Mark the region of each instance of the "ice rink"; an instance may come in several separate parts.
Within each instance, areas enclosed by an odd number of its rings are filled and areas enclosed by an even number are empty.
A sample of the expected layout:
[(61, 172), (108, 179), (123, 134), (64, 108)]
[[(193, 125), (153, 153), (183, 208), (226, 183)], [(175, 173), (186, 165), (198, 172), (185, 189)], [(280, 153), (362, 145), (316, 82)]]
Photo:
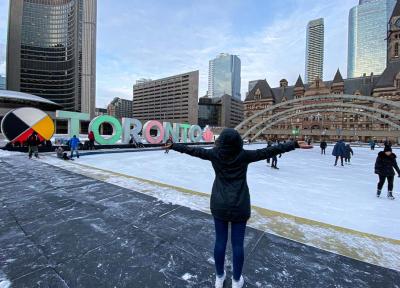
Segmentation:
[[(248, 171), (248, 182), (250, 190), (252, 205), (359, 231), (396, 239), (400, 239), (400, 201), (399, 188), (400, 180), (395, 179), (394, 195), (397, 199), (393, 201), (386, 198), (387, 186), (385, 185), (380, 200), (375, 196), (376, 192), (377, 175), (374, 174), (374, 165), (377, 154), (381, 149), (372, 151), (367, 148), (353, 148), (354, 154), (351, 165), (333, 167), (334, 157), (330, 155), (333, 147), (329, 146), (326, 155), (320, 155), (319, 147), (308, 150), (296, 150), (283, 155), (278, 160), (279, 170), (271, 169), (264, 160), (250, 165)], [(172, 151), (168, 155), (161, 151), (150, 152), (103, 154), (83, 156), (77, 162), (94, 167), (168, 184), (206, 193), (210, 193), (214, 175), (212, 167), (209, 162)], [(260, 144), (245, 146), (245, 149), (257, 149), (265, 147)]]

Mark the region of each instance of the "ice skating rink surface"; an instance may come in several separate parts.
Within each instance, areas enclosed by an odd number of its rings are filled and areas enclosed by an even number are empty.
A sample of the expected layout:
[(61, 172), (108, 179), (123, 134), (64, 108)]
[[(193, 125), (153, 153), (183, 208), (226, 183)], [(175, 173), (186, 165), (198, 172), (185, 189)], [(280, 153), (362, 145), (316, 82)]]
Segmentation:
[[(387, 185), (385, 186), (381, 198), (376, 198), (377, 175), (374, 174), (374, 165), (377, 153), (383, 149), (378, 148), (373, 151), (367, 148), (353, 146), (354, 154), (350, 165), (334, 167), (334, 158), (331, 154), (332, 146), (328, 146), (326, 155), (321, 155), (319, 147), (308, 150), (297, 150), (282, 155), (278, 160), (279, 170), (271, 169), (265, 160), (250, 164), (248, 171), (248, 182), (253, 206), (259, 207), (354, 230), (399, 240), (400, 232), (400, 178), (395, 179), (394, 195), (397, 199), (393, 201), (386, 198)], [(209, 162), (172, 151), (168, 154), (164, 154), (162, 150), (149, 152), (89, 155), (78, 159), (79, 163), (93, 167), (163, 183), (205, 193), (210, 193), (214, 175), (213, 170)], [(262, 144), (246, 145), (244, 149), (257, 149), (266, 147)], [(400, 154), (400, 150), (394, 149), (394, 153)], [(194, 203), (187, 203), (188, 208)]]

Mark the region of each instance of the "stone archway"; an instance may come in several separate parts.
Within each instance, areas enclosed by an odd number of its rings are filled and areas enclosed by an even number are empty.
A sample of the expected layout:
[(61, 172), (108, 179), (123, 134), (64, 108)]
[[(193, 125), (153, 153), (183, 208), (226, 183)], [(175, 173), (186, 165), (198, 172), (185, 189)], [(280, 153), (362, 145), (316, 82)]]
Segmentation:
[[(400, 111), (400, 103), (384, 99), (369, 96), (365, 96), (342, 94), (331, 94), (327, 95), (323, 95), (309, 96), (292, 100), (274, 105), (256, 113), (246, 119), (235, 128), (242, 132), (242, 137), (244, 138), (251, 134), (258, 134), (258, 129), (263, 129), (265, 125), (272, 126), (268, 124), (274, 120), (281, 118), (288, 119), (293, 117), (297, 112), (317, 108), (327, 108), (320, 111), (327, 111), (325, 109), (336, 108), (335, 112), (339, 112), (356, 114), (367, 116), (389, 125), (389, 126), (395, 130), (400, 130), (397, 124), (400, 118), (400, 114), (395, 113), (381, 108), (381, 107), (390, 109)], [(354, 104), (351, 102), (363, 100), (363, 103), (367, 102), (371, 105), (359, 104)], [(262, 120), (252, 123), (257, 117), (262, 117)], [(243, 128), (247, 124), (251, 124), (250, 128)], [(376, 115), (385, 115), (382, 119)], [(339, 102), (342, 100), (347, 101), (348, 102)], [(388, 120), (389, 121), (380, 121), (383, 119)], [(306, 112), (301, 114), (306, 114), (310, 112)]]

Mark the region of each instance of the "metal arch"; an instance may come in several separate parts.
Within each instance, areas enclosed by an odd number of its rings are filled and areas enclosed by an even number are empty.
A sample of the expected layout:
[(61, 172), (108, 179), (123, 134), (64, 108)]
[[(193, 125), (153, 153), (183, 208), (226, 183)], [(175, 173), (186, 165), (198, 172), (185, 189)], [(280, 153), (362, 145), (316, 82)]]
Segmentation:
[[(380, 117), (373, 114), (370, 114), (365, 112), (349, 110), (345, 111), (346, 110), (340, 110), (333, 108), (329, 109), (325, 109), (321, 108), (319, 109), (310, 110), (306, 111), (303, 111), (299, 113), (296, 113), (296, 115), (300, 115), (313, 113), (318, 112), (337, 112), (352, 113), (367, 116), (375, 119), (396, 128), (396, 129), (400, 130), (400, 125), (399, 125), (388, 120), (384, 118), (380, 118)], [(278, 119), (270, 123), (264, 127), (251, 138), (252, 141), (258, 137), (260, 135), (267, 129), (275, 125), (280, 122), (288, 119), (292, 117), (293, 117), (293, 115), (289, 115)]]
[(388, 111), (373, 107), (361, 105), (346, 103), (334, 102), (330, 102), (328, 103), (318, 103), (301, 106), (290, 108), (272, 115), (262, 120), (261, 122), (257, 123), (245, 132), (245, 134), (241, 137), (244, 138), (248, 136), (251, 132), (255, 130), (266, 122), (273, 118), (298, 110), (303, 110), (308, 108), (323, 107), (338, 107), (351, 108), (365, 110), (369, 110), (378, 113), (386, 115), (393, 118), (400, 118), (395, 114)]
[(328, 94), (324, 95), (307, 96), (291, 100), (279, 103), (275, 105), (269, 107), (261, 111), (260, 111), (246, 119), (234, 128), (237, 130), (241, 129), (242, 127), (250, 121), (260, 116), (265, 113), (272, 111), (278, 108), (293, 104), (304, 101), (312, 100), (335, 99), (339, 99), (360, 100), (369, 101), (374, 103), (378, 103), (388, 105), (400, 109), (400, 103), (384, 99), (374, 97), (370, 96), (364, 96), (344, 94)]

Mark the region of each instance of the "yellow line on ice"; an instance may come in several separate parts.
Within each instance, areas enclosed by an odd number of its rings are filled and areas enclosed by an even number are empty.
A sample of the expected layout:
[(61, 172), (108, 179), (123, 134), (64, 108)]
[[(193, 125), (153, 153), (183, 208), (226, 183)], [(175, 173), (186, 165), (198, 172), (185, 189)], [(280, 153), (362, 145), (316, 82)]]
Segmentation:
[[(269, 218), (276, 217), (280, 217), (292, 220), (296, 223), (309, 225), (312, 226), (317, 226), (323, 228), (332, 229), (342, 233), (351, 234), (364, 237), (378, 241), (382, 241), (389, 242), (396, 245), (400, 245), (400, 240), (385, 237), (359, 231), (330, 224), (325, 223), (285, 213), (264, 208), (252, 205), (252, 209), (264, 216)], [(189, 189), (164, 183), (135, 176), (128, 175), (121, 173), (112, 171), (83, 164), (79, 163), (73, 162), (74, 164), (116, 175), (137, 180), (140, 181), (166, 188), (170, 188), (183, 193), (201, 196), (210, 197), (210, 194)], [(295, 240), (299, 237), (290, 237), (291, 239)]]

